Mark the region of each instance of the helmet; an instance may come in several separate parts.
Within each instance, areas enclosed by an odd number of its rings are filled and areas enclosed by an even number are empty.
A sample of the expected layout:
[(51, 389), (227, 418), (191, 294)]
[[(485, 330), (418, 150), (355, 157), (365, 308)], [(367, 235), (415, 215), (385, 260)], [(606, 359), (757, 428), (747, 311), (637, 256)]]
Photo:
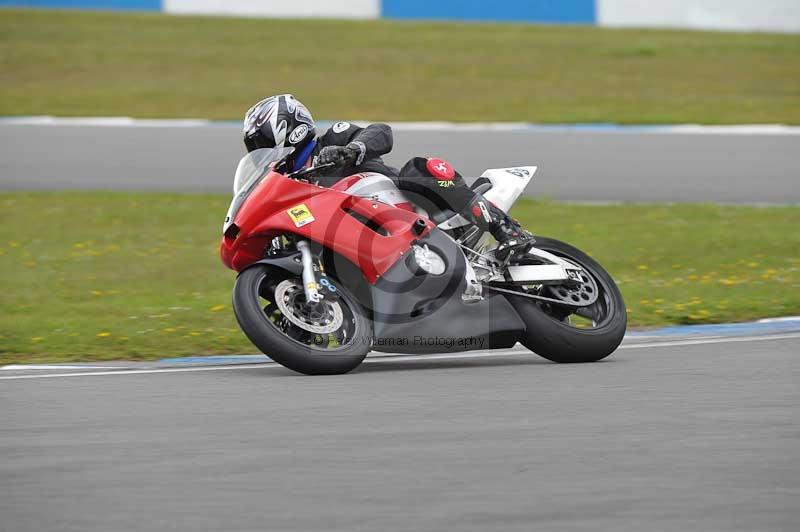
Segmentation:
[(249, 109), (245, 116), (243, 126), (244, 142), (248, 152), (261, 148), (276, 148), (291, 147), (295, 148), (295, 160), (302, 158), (300, 164), (304, 163), (312, 151), (316, 132), (314, 120), (307, 108), (290, 94), (284, 94), (265, 98)]

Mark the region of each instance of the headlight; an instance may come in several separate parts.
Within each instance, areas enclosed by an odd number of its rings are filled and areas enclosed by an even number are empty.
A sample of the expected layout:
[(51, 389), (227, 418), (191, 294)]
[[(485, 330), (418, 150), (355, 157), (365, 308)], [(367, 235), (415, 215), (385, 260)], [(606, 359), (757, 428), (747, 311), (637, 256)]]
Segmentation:
[(414, 245), (413, 247), (414, 259), (419, 268), (430, 274), (436, 275), (440, 275), (445, 272), (446, 266), (444, 259), (437, 253), (429, 249), (427, 245), (422, 246)]

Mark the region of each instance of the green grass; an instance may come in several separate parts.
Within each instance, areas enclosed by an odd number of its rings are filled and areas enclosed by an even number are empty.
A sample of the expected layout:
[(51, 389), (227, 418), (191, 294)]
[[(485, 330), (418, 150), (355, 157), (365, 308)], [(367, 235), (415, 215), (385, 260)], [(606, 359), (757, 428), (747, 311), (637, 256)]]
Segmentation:
[[(218, 195), (181, 195), (67, 192), (63, 193), (1, 193), (0, 203), (0, 365), (17, 362), (160, 358), (174, 355), (257, 352), (237, 329), (230, 305), (230, 292), (235, 274), (222, 266), (217, 254), (219, 231), (229, 198)], [(515, 214), (536, 233), (563, 239), (591, 253), (616, 277), (625, 296), (632, 326), (724, 322), (800, 313), (800, 207), (763, 208), (701, 205), (639, 205), (595, 206), (523, 201)]]
[(0, 14), (0, 116), (33, 114), (240, 119), (247, 107), (267, 94), (292, 91), (321, 119), (661, 123), (800, 123), (800, 36), (792, 35), (601, 29), (589, 27), (366, 21), (279, 20), (183, 17), (160, 15), (1, 9)]

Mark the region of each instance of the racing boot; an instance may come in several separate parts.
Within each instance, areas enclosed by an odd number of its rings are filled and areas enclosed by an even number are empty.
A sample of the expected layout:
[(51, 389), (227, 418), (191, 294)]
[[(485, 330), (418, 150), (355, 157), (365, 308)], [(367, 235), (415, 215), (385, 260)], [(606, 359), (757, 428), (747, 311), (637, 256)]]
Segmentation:
[(521, 227), (519, 223), (489, 201), (479, 194), (474, 198), (460, 214), (466, 218), (480, 229), (484, 231), (489, 231), (498, 242), (498, 246), (495, 251), (495, 257), (501, 261), (505, 261), (511, 253), (524, 253), (535, 241), (532, 235)]

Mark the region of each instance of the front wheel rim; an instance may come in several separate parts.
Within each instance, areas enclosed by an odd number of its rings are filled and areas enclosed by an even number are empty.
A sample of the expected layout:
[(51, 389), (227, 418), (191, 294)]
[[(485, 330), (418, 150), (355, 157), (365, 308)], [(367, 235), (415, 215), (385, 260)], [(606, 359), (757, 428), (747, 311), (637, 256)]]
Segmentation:
[(256, 296), (268, 326), (272, 327), (292, 342), (323, 354), (336, 354), (349, 349), (361, 332), (353, 302), (339, 291), (340, 295), (335, 302), (322, 300), (322, 308), (315, 308), (316, 314), (303, 314), (303, 305), (306, 297), (300, 279), (287, 279), (271, 280), (264, 274), (256, 284)]

